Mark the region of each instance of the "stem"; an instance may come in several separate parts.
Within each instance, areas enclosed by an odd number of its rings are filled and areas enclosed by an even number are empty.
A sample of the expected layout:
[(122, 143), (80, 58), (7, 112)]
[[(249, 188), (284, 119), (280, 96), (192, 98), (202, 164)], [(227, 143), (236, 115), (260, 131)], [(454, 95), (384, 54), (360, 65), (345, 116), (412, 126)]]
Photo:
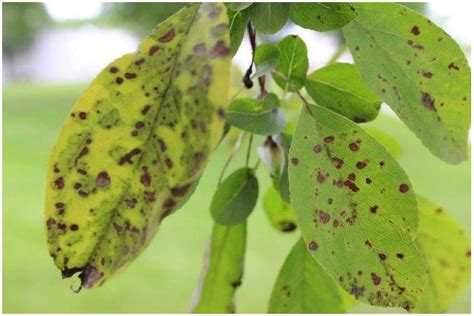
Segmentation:
[(246, 167), (248, 167), (249, 163), (250, 156), (252, 143), (253, 139), (253, 134), (250, 134), (248, 145), (246, 160)]
[(252, 56), (250, 65), (247, 70), (243, 78), (243, 80), (245, 87), (249, 89), (253, 87), (253, 83), (250, 77), (252, 73), (253, 69), (254, 62), (254, 58), (256, 46), (256, 32), (253, 28), (250, 21), (249, 21), (247, 25), (247, 30), (252, 50)]
[(245, 132), (241, 131), (238, 138), (231, 153), (227, 159), (226, 161), (219, 177), (218, 184), (219, 185), (221, 184), (223, 176), (224, 176), (225, 172), (229, 165), (232, 159), (234, 158), (240, 147), (242, 142), (242, 140), (245, 134)]
[(327, 65), (329, 65), (337, 61), (343, 54), (346, 50), (347, 49), (347, 45), (346, 43), (342, 43), (344, 44), (339, 45), (338, 49), (335, 51), (327, 63)]

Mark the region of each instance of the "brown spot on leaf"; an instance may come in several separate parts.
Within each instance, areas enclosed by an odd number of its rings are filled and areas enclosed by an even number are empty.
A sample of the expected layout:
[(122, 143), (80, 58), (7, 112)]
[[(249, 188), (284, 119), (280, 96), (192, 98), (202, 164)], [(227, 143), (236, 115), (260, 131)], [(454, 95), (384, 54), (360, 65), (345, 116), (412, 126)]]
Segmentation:
[(352, 151), (354, 152), (359, 150), (359, 146), (355, 143), (351, 143), (350, 142), (349, 147), (351, 150)]
[(399, 186), (399, 190), (401, 193), (405, 193), (409, 191), (409, 186), (406, 184), (402, 184)]
[(99, 187), (104, 187), (110, 184), (110, 178), (107, 172), (103, 171), (99, 173), (96, 180), (96, 186)]
[(220, 40), (215, 45), (211, 50), (210, 53), (211, 58), (222, 57), (229, 55), (230, 51), (230, 50), (226, 45), (224, 41)]
[(157, 46), (156, 45), (152, 46), (149, 50), (149, 56), (151, 56), (155, 54), (160, 48)]
[(411, 33), (415, 35), (416, 36), (418, 36), (420, 34), (420, 30), (419, 30), (418, 26), (413, 26), (412, 30), (411, 28)]
[(46, 223), (48, 229), (50, 229), (55, 223), (56, 225), (56, 221), (52, 218), (49, 218)]
[(170, 42), (175, 36), (175, 30), (173, 29), (171, 29), (164, 35), (158, 39), (159, 42), (164, 43)]
[(426, 92), (422, 92), (422, 95), (421, 100), (423, 105), (430, 110), (434, 110), (435, 108), (434, 103), (435, 105), (435, 100), (432, 98), (430, 94)]
[(56, 179), (54, 183), (56, 188), (60, 190), (64, 188), (64, 181), (63, 177), (60, 177)]
[(122, 165), (126, 163), (132, 164), (133, 163), (131, 159), (136, 155), (142, 152), (141, 151), (139, 148), (134, 148), (128, 153), (121, 157), (118, 163), (120, 164), (118, 165)]
[(169, 198), (165, 200), (162, 205), (163, 208), (171, 208), (175, 206), (176, 204), (176, 203), (173, 199)]
[(373, 215), (374, 214), (377, 212), (378, 206), (379, 205), (375, 205), (371, 207), (370, 206), (370, 211)]
[(120, 70), (118, 68), (113, 66), (114, 67), (112, 67), (108, 70), (112, 73), (116, 73)]
[(332, 143), (334, 141), (335, 137), (333, 136), (328, 136), (324, 138), (324, 142), (328, 143)]
[(322, 149), (321, 146), (322, 145), (317, 145), (313, 147), (313, 151), (316, 153), (320, 153)]
[(196, 45), (195, 45), (193, 49), (194, 53), (200, 55), (205, 53), (206, 51), (206, 45), (204, 43), (200, 43)]
[(129, 72), (125, 73), (125, 78), (130, 80), (133, 79), (134, 79), (138, 76), (134, 73), (127, 73)]
[(400, 253), (397, 253), (396, 256), (397, 258), (402, 259), (404, 258), (404, 254)]
[(190, 184), (186, 184), (188, 185), (173, 187), (175, 188), (171, 188), (171, 192), (173, 196), (180, 197), (184, 196), (189, 189), (191, 185)]
[(426, 71), (427, 72), (423, 72), (423, 76), (427, 78), (432, 78), (433, 75), (432, 72)]
[(87, 117), (87, 113), (83, 112), (81, 112), (79, 113), (79, 117), (81, 120), (85, 120)]
[(330, 218), (331, 218), (329, 214), (321, 210), (319, 214), (319, 215), (321, 222), (325, 224), (329, 222)]
[(299, 160), (298, 158), (297, 158), (291, 158), (291, 160), (292, 164), (296, 166), (297, 164), (298, 166)]
[(122, 84), (123, 82), (123, 78), (119, 77), (117, 77), (115, 81), (117, 84)]
[(146, 59), (142, 58), (138, 60), (136, 62), (135, 60), (135, 65), (139, 66), (143, 64), (145, 61), (145, 60)]
[(372, 271), (371, 276), (372, 280), (374, 284), (375, 285), (379, 285), (381, 283), (381, 279), (378, 275), (373, 272)]
[(380, 260), (383, 260), (381, 261), (386, 260), (386, 258), (387, 258), (385, 254), (381, 253), (377, 254), (379, 255)]
[(79, 228), (80, 227), (76, 224), (71, 224), (73, 225), (69, 225), (71, 226), (69, 227), (71, 231), (77, 231)]
[(448, 65), (448, 69), (454, 69), (458, 71), (459, 71), (459, 67), (452, 62)]
[(360, 161), (356, 163), (356, 167), (359, 169), (364, 169), (367, 165), (367, 163), (363, 161)]
[(140, 182), (145, 186), (147, 187), (150, 186), (151, 182), (151, 178), (148, 172), (148, 170), (146, 166), (145, 166), (141, 169), (143, 169), (143, 173), (140, 178)]
[(315, 241), (311, 241), (308, 245), (308, 249), (311, 251), (314, 251), (318, 249), (318, 245)]

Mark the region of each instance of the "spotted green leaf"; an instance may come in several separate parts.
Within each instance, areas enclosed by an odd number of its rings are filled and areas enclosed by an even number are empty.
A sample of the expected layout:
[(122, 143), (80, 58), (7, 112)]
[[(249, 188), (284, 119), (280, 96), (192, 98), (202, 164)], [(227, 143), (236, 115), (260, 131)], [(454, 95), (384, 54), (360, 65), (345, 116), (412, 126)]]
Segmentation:
[(241, 284), (243, 272), (244, 260), (246, 245), (246, 221), (240, 224), (232, 226), (226, 226), (215, 224), (213, 228), (210, 243), (205, 255), (202, 273), (197, 287), (193, 296), (192, 308), (191, 309), (193, 313), (235, 313), (234, 297), (236, 290)]
[(252, 75), (257, 78), (261, 76), (269, 73), (277, 66), (278, 60), (280, 53), (278, 48), (272, 44), (268, 43), (262, 43), (257, 47), (255, 51), (254, 60), (256, 67), (256, 72)]
[(262, 135), (269, 135), (278, 134), (283, 128), (285, 123), (284, 114), (280, 107), (280, 103), (277, 96), (272, 93), (270, 93), (265, 96), (263, 100), (257, 100), (250, 98), (243, 98), (235, 99), (228, 107), (226, 114), (226, 122), (233, 126), (252, 133)]
[[(425, 285), (427, 268), (424, 258), (414, 243), (418, 223), (416, 198), (409, 180), (405, 173), (387, 151), (355, 123), (323, 107), (308, 105), (302, 111), (293, 139), (290, 150), (289, 180), (291, 201), (303, 238), (316, 261), (351, 294), (360, 301), (379, 306), (398, 306), (409, 310), (413, 308)], [(403, 260), (397, 257), (399, 253), (404, 255)]]
[(81, 271), (80, 277), (83, 289), (100, 286), (120, 268), (133, 260), (146, 247), (157, 231), (163, 219), (178, 208), (187, 200), (211, 153), (220, 140), (224, 124), (223, 115), (226, 102), (230, 64), (228, 24), (225, 5), (217, 3), (201, 4), (195, 3), (184, 8), (157, 26), (150, 35), (143, 40), (137, 50), (114, 61), (99, 74), (73, 107), (66, 120), (50, 157), (47, 175), (45, 213), (49, 251), (65, 278)]
[(264, 195), (263, 202), (263, 207), (266, 215), (273, 227), (280, 231), (285, 232), (290, 232), (295, 230), (297, 226), (295, 216), (293, 211), (291, 205), (287, 203), (282, 199), (278, 190), (274, 186), (270, 186)]
[(357, 15), (348, 3), (331, 3), (327, 2), (323, 3), (301, 3), (295, 2), (290, 4), (290, 19), (296, 24), (305, 28), (320, 31), (327, 31), (340, 28), (351, 21)]
[(241, 223), (248, 217), (255, 207), (258, 196), (258, 182), (254, 174), (252, 169), (246, 168), (242, 168), (235, 171), (221, 183), (213, 197), (211, 205), (211, 215), (216, 223), (224, 225), (233, 225)]
[(308, 60), (306, 44), (297, 35), (289, 35), (276, 44), (280, 51), (280, 56), (278, 64), (273, 74), (273, 78), (280, 87), (286, 91), (293, 91), (298, 90), (303, 86), (306, 79), (306, 75), (308, 68)]
[(441, 29), (425, 17), (401, 5), (393, 3), (352, 3), (358, 15), (352, 22), (344, 27), (344, 35), (363, 78), (371, 90), (390, 106), (400, 118), (422, 141), (435, 155), (447, 162), (455, 164), (466, 159), (467, 136), (470, 123), (470, 70), (465, 57), (457, 43)]
[(249, 17), (248, 10), (237, 10), (235, 11), (228, 11), (229, 21), (230, 36), (231, 48), (232, 55), (235, 55), (239, 48), (244, 37), (245, 32), (249, 21)]
[(263, 2), (261, 3), (254, 3), (249, 7), (250, 13), (250, 18), (257, 31), (258, 32), (264, 34), (273, 34), (277, 32), (284, 27), (287, 21), (289, 13), (289, 3), (267, 3)]
[(289, 314), (320, 313), (344, 313), (345, 309), (343, 299), (338, 285), (312, 257), (306, 248), (304, 241), (300, 238), (294, 246), (283, 264), (273, 288), (268, 309), (269, 313)]
[(305, 89), (311, 97), (317, 104), (328, 108), (356, 122), (366, 122), (375, 119), (378, 114), (381, 104), (381, 100), (370, 91), (362, 79), (358, 69), (354, 64), (339, 63), (335, 63), (319, 69), (309, 75), (305, 83)]
[(459, 225), (444, 209), (422, 197), (418, 196), (418, 204), (420, 212), (420, 220), (418, 234), (416, 241), (420, 249), (424, 252), (430, 271), (427, 286), (422, 296), (419, 301), (415, 312), (422, 313), (444, 313), (462, 291), (470, 282), (471, 260), (471, 251), (469, 238), (463, 231)]

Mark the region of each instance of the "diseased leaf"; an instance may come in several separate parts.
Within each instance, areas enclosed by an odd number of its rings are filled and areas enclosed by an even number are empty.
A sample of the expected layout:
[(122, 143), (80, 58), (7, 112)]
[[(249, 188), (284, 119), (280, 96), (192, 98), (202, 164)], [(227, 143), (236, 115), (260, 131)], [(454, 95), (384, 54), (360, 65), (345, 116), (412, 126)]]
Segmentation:
[(283, 129), (285, 122), (283, 112), (280, 107), (280, 104), (278, 98), (274, 93), (268, 93), (263, 100), (257, 100), (250, 98), (240, 98), (233, 101), (229, 106), (226, 112), (226, 121), (231, 125), (252, 133), (262, 135), (269, 135), (278, 134)]
[(456, 42), (440, 28), (419, 14), (403, 6), (393, 3), (352, 3), (358, 14), (357, 18), (344, 27), (344, 35), (363, 77), (370, 89), (392, 108), (406, 125), (410, 128), (435, 155), (449, 163), (458, 163), (466, 159), (467, 136), (470, 123), (470, 105), (471, 95), (470, 70), (465, 57)]
[(328, 108), (356, 122), (366, 122), (375, 119), (378, 114), (381, 104), (381, 100), (370, 91), (362, 79), (359, 71), (355, 65), (343, 63), (335, 63), (315, 71), (307, 77), (305, 84), (305, 89), (317, 104)]
[(254, 174), (252, 169), (246, 168), (242, 168), (235, 171), (221, 183), (213, 197), (211, 205), (211, 215), (216, 223), (224, 225), (233, 225), (241, 223), (248, 217), (255, 207), (258, 196), (258, 182)]
[(256, 48), (255, 53), (254, 60), (256, 67), (256, 71), (253, 76), (257, 78), (261, 76), (270, 73), (277, 66), (278, 60), (280, 53), (278, 48), (272, 44), (266, 43), (262, 43)]
[[(318, 263), (350, 293), (361, 301), (380, 306), (398, 306), (409, 310), (413, 308), (424, 287), (427, 276), (427, 268), (424, 258), (414, 243), (418, 223), (416, 201), (412, 186), (405, 173), (385, 149), (353, 122), (323, 107), (308, 104), (302, 111), (290, 150), (289, 177), (291, 200), (301, 232), (309, 250)], [(396, 255), (400, 253), (404, 255), (403, 261)]]
[(46, 189), (45, 214), (49, 252), (65, 278), (79, 271), (83, 288), (99, 287), (121, 267), (131, 261), (148, 245), (163, 219), (178, 208), (187, 200), (211, 153), (220, 140), (224, 124), (223, 115), (226, 102), (230, 64), (228, 24), (225, 6), (217, 3), (200, 4), (196, 3), (188, 6), (158, 25), (148, 37), (144, 39), (135, 53), (126, 55), (113, 62), (101, 72), (73, 107), (64, 125), (50, 158)]
[(298, 90), (303, 86), (306, 79), (306, 75), (308, 68), (308, 61), (306, 44), (297, 35), (289, 35), (282, 39), (277, 45), (280, 51), (280, 58), (276, 69), (273, 73), (273, 78), (280, 87), (286, 91), (294, 91)]
[(231, 48), (232, 56), (234, 56), (238, 50), (244, 37), (247, 25), (249, 21), (249, 15), (248, 10), (238, 10), (236, 11), (228, 11), (229, 21), (230, 36)]
[(263, 203), (263, 207), (266, 215), (273, 227), (280, 231), (285, 232), (289, 232), (293, 231), (297, 228), (295, 216), (293, 211), (291, 205), (282, 200), (280, 194), (274, 186), (270, 186), (264, 195)]
[(257, 148), (257, 152), (261, 160), (270, 172), (270, 175), (274, 178), (279, 178), (285, 166), (285, 153), (283, 148), (278, 142), (274, 141), (272, 136), (268, 136), (263, 145), (262, 145)]
[(269, 313), (289, 313), (293, 314), (312, 313), (345, 313), (344, 302), (341, 293), (337, 284), (312, 257), (306, 248), (304, 241), (300, 238), (291, 251), (284, 263), (280, 271), (272, 292), (269, 304)]
[(277, 32), (284, 27), (287, 21), (289, 13), (289, 3), (267, 3), (263, 2), (261, 3), (254, 3), (249, 7), (250, 13), (250, 18), (253, 24), (258, 32), (264, 34), (273, 34)]
[(471, 260), (471, 250), (469, 237), (464, 233), (459, 225), (445, 210), (424, 198), (418, 196), (418, 205), (420, 212), (420, 218), (418, 234), (416, 241), (420, 249), (424, 252), (430, 271), (427, 286), (422, 296), (419, 301), (415, 312), (420, 313), (444, 313), (457, 297), (460, 293), (470, 282)]
[(364, 127), (365, 132), (366, 132), (376, 140), (382, 145), (385, 147), (385, 148), (389, 153), (391, 155), (395, 158), (399, 158), (402, 154), (403, 150), (400, 144), (389, 134), (382, 130), (370, 127)]
[(235, 313), (234, 295), (236, 290), (241, 284), (242, 279), (246, 244), (246, 222), (237, 225), (231, 226), (214, 225), (208, 250), (206, 251), (201, 278), (193, 296), (193, 300), (191, 309), (193, 313)]
[(355, 18), (356, 14), (349, 4), (345, 3), (331, 3), (327, 2), (321, 3), (322, 2), (314, 3), (301, 3), (295, 2), (290, 4), (290, 17), (293, 22), (301, 27), (318, 31), (327, 31), (340, 28)]

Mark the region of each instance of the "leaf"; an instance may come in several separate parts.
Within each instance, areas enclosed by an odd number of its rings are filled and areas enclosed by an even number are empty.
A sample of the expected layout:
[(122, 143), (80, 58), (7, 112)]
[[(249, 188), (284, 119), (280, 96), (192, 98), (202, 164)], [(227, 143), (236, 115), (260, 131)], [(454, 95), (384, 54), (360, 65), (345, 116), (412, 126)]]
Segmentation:
[(211, 205), (211, 215), (216, 223), (224, 225), (234, 225), (243, 222), (250, 214), (255, 207), (258, 196), (258, 182), (254, 174), (252, 169), (246, 168), (241, 168), (234, 172), (221, 183), (213, 197)]
[(311, 256), (306, 247), (303, 240), (300, 238), (292, 249), (285, 261), (280, 271), (272, 292), (269, 304), (269, 313), (289, 314), (318, 313), (344, 313), (345, 309), (343, 299), (341, 293), (337, 284)]
[(240, 10), (236, 11), (228, 11), (229, 21), (231, 48), (232, 56), (234, 56), (238, 50), (244, 37), (247, 25), (249, 21), (249, 15), (248, 10)]
[(226, 113), (226, 121), (231, 125), (252, 133), (262, 135), (269, 135), (278, 134), (283, 129), (285, 122), (283, 112), (280, 107), (280, 104), (278, 98), (274, 93), (268, 93), (263, 100), (257, 100), (250, 98), (240, 98), (235, 100), (230, 104)]
[(254, 60), (256, 67), (256, 71), (253, 76), (257, 78), (261, 76), (265, 75), (271, 72), (277, 66), (278, 60), (280, 53), (278, 48), (272, 44), (266, 43), (262, 43), (256, 48), (255, 53)]
[[(308, 104), (302, 111), (290, 149), (289, 177), (291, 200), (303, 238), (316, 261), (351, 294), (360, 301), (380, 306), (399, 306), (408, 310), (413, 308), (426, 282), (426, 267), (424, 259), (414, 243), (418, 223), (416, 201), (412, 186), (405, 173), (385, 149), (353, 122), (323, 107)], [(396, 257), (399, 252), (405, 256), (403, 260)]]
[(420, 249), (424, 252), (430, 271), (427, 286), (417, 305), (415, 312), (420, 313), (444, 313), (446, 310), (454, 301), (465, 287), (470, 283), (471, 257), (470, 241), (459, 225), (445, 210), (424, 198), (418, 196), (418, 204), (420, 212), (420, 220), (418, 234), (416, 241)]
[(381, 101), (378, 97), (372, 94), (362, 79), (356, 66), (351, 64), (339, 63), (335, 63), (319, 69), (308, 76), (305, 85), (305, 89), (317, 104), (328, 108), (339, 114), (343, 115), (356, 122), (366, 122), (375, 119), (380, 109)]
[(293, 131), (288, 131), (289, 123), (285, 127), (285, 131), (276, 137), (276, 141), (281, 145), (284, 151), (285, 156), (285, 160), (283, 172), (281, 173), (280, 177), (276, 186), (280, 193), (280, 195), (284, 202), (290, 203), (289, 185), (288, 174), (288, 164), (289, 166), (288, 155), (290, 146), (292, 139), (292, 135)]
[(257, 148), (257, 152), (261, 160), (270, 172), (270, 175), (273, 177), (279, 178), (280, 175), (285, 165), (285, 153), (283, 147), (277, 142), (273, 140), (272, 136), (268, 136), (263, 145), (262, 145)]
[(340, 28), (355, 18), (356, 14), (348, 3), (331, 3), (327, 2), (323, 3), (290, 3), (290, 19), (296, 24), (304, 28), (319, 31), (327, 31)]
[(65, 278), (79, 271), (83, 288), (99, 287), (122, 266), (132, 261), (150, 242), (163, 219), (182, 205), (188, 198), (194, 185), (199, 178), (213, 150), (220, 140), (224, 124), (222, 104), (226, 104), (230, 61), (226, 8), (218, 3), (196, 4), (188, 6), (158, 25), (148, 37), (144, 39), (135, 53), (126, 55), (113, 62), (101, 72), (72, 108), (50, 157), (46, 188), (45, 214), (49, 251)]
[(253, 24), (258, 32), (264, 34), (273, 34), (277, 32), (284, 27), (287, 21), (289, 13), (289, 3), (253, 3), (249, 8), (250, 14), (250, 18)]
[(344, 27), (344, 35), (363, 78), (371, 90), (393, 109), (404, 123), (409, 127), (436, 156), (447, 162), (455, 164), (466, 159), (467, 136), (470, 123), (470, 70), (465, 57), (456, 42), (440, 28), (419, 14), (403, 6), (392, 3), (352, 3), (358, 14), (357, 18)]
[(390, 155), (391, 155), (395, 158), (399, 158), (402, 154), (403, 150), (401, 146), (394, 138), (394, 137), (382, 130), (370, 127), (364, 127), (365, 132), (366, 132), (382, 145), (383, 145)]
[(274, 228), (280, 231), (285, 232), (289, 232), (293, 231), (297, 228), (295, 216), (292, 209), (291, 205), (282, 200), (280, 194), (274, 186), (270, 186), (264, 195), (263, 203), (263, 207), (268, 219)]
[(253, 4), (250, 2), (233, 2), (229, 3), (225, 3), (226, 7), (227, 5), (228, 10), (235, 11), (240, 11), (244, 10), (249, 7), (249, 6)]
[(234, 295), (236, 290), (241, 284), (242, 279), (246, 244), (246, 222), (237, 225), (231, 226), (214, 225), (208, 250), (206, 252), (201, 277), (193, 296), (193, 305), (191, 309), (193, 313), (235, 313)]
[(275, 72), (273, 72), (273, 78), (280, 87), (286, 91), (293, 91), (298, 90), (303, 86), (306, 79), (306, 75), (308, 68), (308, 64), (307, 49), (304, 41), (295, 35), (289, 35), (282, 39), (277, 45), (280, 51), (280, 58)]

